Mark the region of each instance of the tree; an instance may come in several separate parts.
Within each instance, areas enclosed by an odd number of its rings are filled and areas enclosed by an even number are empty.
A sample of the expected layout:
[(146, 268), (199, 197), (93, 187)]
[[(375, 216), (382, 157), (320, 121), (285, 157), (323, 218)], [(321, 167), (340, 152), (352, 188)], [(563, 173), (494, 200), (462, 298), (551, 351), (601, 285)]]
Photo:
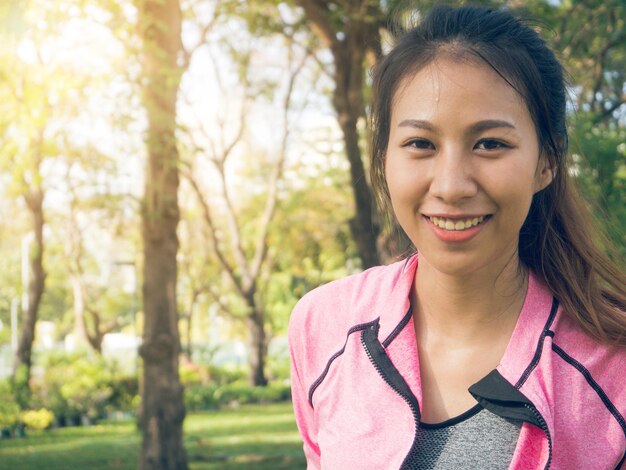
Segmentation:
[(570, 148), (575, 160), (578, 179), (598, 210), (598, 222), (604, 225), (612, 241), (623, 255), (626, 251), (626, 152), (623, 145), (626, 134), (624, 123), (624, 113), (626, 109), (626, 4), (621, 0), (599, 1), (546, 2), (542, 1), (528, 2), (525, 6), (533, 15), (547, 24), (550, 29), (544, 31), (546, 39), (560, 57), (568, 73), (571, 84), (570, 89), (573, 107), (570, 113)]
[[(290, 135), (289, 113), (291, 109), (292, 95), (297, 77), (306, 63), (307, 55), (303, 50), (297, 57), (297, 46), (291, 42), (288, 46), (287, 70), (288, 74), (280, 103), (282, 125), (278, 130), (280, 141), (275, 160), (270, 164), (265, 189), (267, 195), (260, 215), (256, 217), (257, 232), (252, 234), (243, 230), (227, 175), (227, 165), (243, 140), (249, 111), (249, 100), (251, 96), (259, 97), (264, 91), (255, 90), (250, 81), (251, 72), (250, 53), (237, 50), (238, 67), (242, 74), (242, 105), (237, 117), (237, 129), (228, 141), (224, 116), (219, 125), (220, 133), (216, 139), (201, 123), (196, 132), (188, 132), (189, 146), (198, 156), (207, 156), (218, 177), (227, 234), (230, 243), (225, 245), (211, 199), (206, 196), (191, 164), (184, 174), (197, 197), (208, 232), (212, 251), (241, 301), (245, 306), (245, 319), (249, 336), (250, 384), (258, 386), (266, 386), (265, 363), (267, 347), (265, 306), (260, 297), (259, 289), (267, 262), (269, 229), (277, 209), (279, 188), (287, 155), (287, 146)], [(274, 95), (273, 88), (277, 84), (269, 85), (261, 81), (260, 86), (270, 95)], [(193, 135), (202, 134), (204, 145)], [(214, 69), (219, 74), (217, 64)]]
[(179, 177), (179, 157), (176, 141), (176, 102), (183, 70), (177, 61), (183, 52), (181, 36), (182, 13), (178, 0), (138, 0), (138, 28), (142, 41), (142, 100), (147, 113), (148, 126), (146, 140), (148, 157), (145, 181), (145, 192), (142, 207), (142, 230), (144, 262), (143, 273), (143, 300), (145, 316), (143, 343), (139, 351), (143, 361), (143, 376), (138, 423), (143, 435), (138, 467), (141, 470), (179, 470), (188, 468), (182, 437), (185, 412), (178, 369), (180, 346), (176, 294), (178, 241), (176, 232), (179, 219), (178, 195)]
[[(129, 294), (121, 291), (110, 284), (105, 287), (98, 284), (93, 275), (94, 271), (102, 271), (102, 267), (85, 248), (85, 233), (89, 227), (82, 227), (78, 217), (85, 214), (85, 205), (94, 204), (97, 208), (90, 208), (94, 212), (99, 212), (102, 220), (106, 220), (109, 228), (121, 225), (121, 221), (115, 221), (120, 212), (114, 205), (120, 199), (109, 193), (104, 196), (91, 195), (79, 201), (76, 188), (71, 187), (71, 178), (68, 171), (68, 183), (70, 195), (66, 248), (67, 269), (72, 290), (74, 321), (74, 343), (79, 347), (88, 345), (98, 354), (102, 354), (102, 344), (105, 335), (123, 326), (128, 320), (122, 321), (122, 312), (117, 308), (111, 308), (110, 301), (113, 300), (117, 307), (129, 301)], [(104, 234), (91, 230), (93, 235), (94, 231), (102, 244), (104, 240)]]
[[(22, 288), (27, 292), (23, 306), (21, 327), (13, 370), (13, 379), (17, 387), (25, 392), (21, 405), (26, 406), (32, 361), (32, 350), (39, 307), (44, 293), (46, 274), (44, 266), (44, 227), (45, 223), (44, 210), (45, 189), (43, 167), (44, 161), (59, 154), (62, 131), (56, 127), (66, 114), (71, 114), (74, 109), (68, 97), (68, 86), (72, 81), (62, 66), (54, 62), (54, 57), (46, 57), (42, 52), (44, 41), (52, 39), (57, 31), (49, 31), (47, 37), (42, 37), (41, 32), (29, 24), (29, 14), (39, 18), (42, 24), (50, 27), (50, 12), (46, 6), (36, 2), (26, 5), (17, 2), (1, 9), (3, 24), (14, 24), (19, 26), (2, 30), (2, 40), (6, 47), (2, 49), (1, 85), (0, 94), (3, 104), (3, 111), (0, 120), (0, 147), (2, 151), (1, 169), (10, 174), (10, 191), (22, 199), (31, 219), (31, 233), (23, 238), (25, 254), (28, 258), (28, 278)], [(31, 52), (27, 58), (16, 53), (21, 44), (31, 45)], [(64, 105), (57, 108), (51, 104), (55, 101)]]
[(295, 0), (303, 9), (312, 29), (322, 44), (331, 51), (334, 65), (332, 74), (334, 83), (333, 98), (333, 105), (337, 113), (337, 119), (343, 134), (346, 155), (350, 165), (351, 182), (355, 205), (355, 215), (350, 224), (351, 233), (356, 243), (363, 269), (379, 264), (377, 245), (377, 238), (380, 232), (373, 195), (369, 185), (360, 145), (359, 123), (365, 115), (366, 60), (369, 54), (377, 57), (381, 55), (381, 41), (380, 32), (386, 15), (377, 1), (363, 0), (353, 2), (321, 0)]

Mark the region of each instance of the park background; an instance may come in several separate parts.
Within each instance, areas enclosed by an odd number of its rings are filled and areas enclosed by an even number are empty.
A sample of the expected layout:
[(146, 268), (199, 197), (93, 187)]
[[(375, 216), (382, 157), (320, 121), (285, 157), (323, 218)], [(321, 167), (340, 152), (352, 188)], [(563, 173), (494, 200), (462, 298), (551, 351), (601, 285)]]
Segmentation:
[[(0, 11), (0, 469), (123, 469), (304, 468), (304, 459), (290, 404), (287, 327), (290, 311), (299, 297), (322, 283), (395, 259), (409, 247), (385, 222), (368, 183), (367, 112), (370, 100), (370, 68), (390, 47), (389, 19), (399, 2), (392, 0), (257, 0), (3, 0)], [(572, 170), (622, 260), (626, 251), (626, 6), (623, 1), (512, 0), (472, 3), (511, 8), (532, 19), (569, 71)], [(435, 2), (423, 0), (401, 19), (423, 15)]]

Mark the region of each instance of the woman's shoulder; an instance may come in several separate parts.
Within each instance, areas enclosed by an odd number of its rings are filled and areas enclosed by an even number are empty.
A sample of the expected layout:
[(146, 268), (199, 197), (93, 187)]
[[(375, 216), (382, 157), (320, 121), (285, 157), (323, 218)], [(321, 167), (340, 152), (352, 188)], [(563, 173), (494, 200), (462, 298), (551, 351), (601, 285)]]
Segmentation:
[(626, 389), (624, 385), (626, 369), (626, 347), (599, 340), (593, 337), (588, 333), (566, 312), (560, 310), (556, 318), (552, 329), (553, 335), (550, 344), (553, 354), (558, 358), (554, 366), (565, 376), (577, 377), (596, 393), (603, 397), (604, 401), (613, 403), (622, 413), (626, 412)]
[(384, 302), (386, 297), (392, 292), (409, 259), (399, 261), (389, 265), (373, 267), (359, 273), (335, 280), (317, 287), (306, 294), (300, 299), (294, 308), (290, 320), (290, 331), (297, 330), (306, 330), (308, 336), (314, 335), (317, 330), (329, 335), (334, 331), (341, 334), (347, 329), (364, 322), (371, 321), (376, 317), (377, 305)]
[(393, 288), (407, 263), (411, 259), (405, 259), (392, 264), (377, 266), (368, 269), (321, 285), (305, 294), (296, 305), (295, 311), (305, 308), (317, 310), (330, 303), (335, 309), (339, 306), (357, 306), (367, 301), (372, 297), (378, 297)]

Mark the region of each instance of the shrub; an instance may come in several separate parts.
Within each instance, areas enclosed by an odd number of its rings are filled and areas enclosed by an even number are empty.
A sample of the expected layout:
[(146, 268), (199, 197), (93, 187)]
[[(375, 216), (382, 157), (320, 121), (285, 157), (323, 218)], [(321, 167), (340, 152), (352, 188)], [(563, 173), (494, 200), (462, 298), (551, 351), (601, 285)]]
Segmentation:
[(189, 411), (195, 411), (216, 409), (220, 406), (215, 394), (217, 387), (214, 385), (191, 385), (185, 387), (184, 394), (184, 398), (185, 408)]
[(220, 385), (225, 385), (237, 382), (245, 381), (247, 376), (247, 370), (243, 367), (233, 367), (212, 365), (208, 365), (207, 369), (210, 382)]
[(255, 402), (254, 395), (254, 388), (242, 382), (236, 382), (219, 387), (215, 393), (215, 397), (220, 404), (242, 404), (253, 403)]
[(18, 423), (20, 412), (20, 408), (15, 398), (11, 387), (7, 380), (0, 382), (0, 428), (12, 429)]
[(290, 361), (288, 353), (285, 355), (272, 355), (268, 356), (267, 361), (267, 373), (270, 380), (288, 380), (290, 376)]
[(44, 365), (45, 371), (43, 380), (34, 384), (33, 391), (35, 396), (31, 406), (38, 407), (44, 407), (52, 411), (59, 419), (60, 423), (77, 422), (82, 415), (94, 420), (104, 415), (106, 405), (113, 392), (111, 385), (112, 375), (110, 368), (102, 358), (98, 357), (91, 358), (78, 354), (55, 354), (48, 357), (47, 361)]
[(15, 401), (21, 409), (27, 408), (31, 399), (31, 394), (29, 388), (29, 380), (28, 369), (25, 364), (20, 364), (17, 369), (10, 385), (10, 388)]
[(290, 399), (291, 394), (289, 385), (278, 383), (271, 384), (265, 387), (254, 387), (242, 382), (237, 382), (217, 388), (215, 395), (217, 400), (221, 404), (237, 404), (260, 403), (265, 403), (285, 401)]
[(209, 378), (208, 373), (206, 366), (194, 363), (184, 358), (181, 361), (179, 368), (179, 374), (181, 383), (185, 385), (191, 385), (198, 384), (207, 383)]
[(185, 387), (184, 398), (186, 410), (195, 411), (216, 409), (225, 405), (237, 405), (253, 403), (272, 403), (290, 400), (291, 396), (290, 385), (283, 383), (274, 383), (264, 387), (253, 387), (244, 382), (237, 382), (220, 386), (214, 384), (208, 385), (193, 385)]
[(274, 403), (283, 401), (287, 401), (291, 400), (291, 386), (287, 383), (279, 383), (278, 382), (269, 384), (267, 387), (256, 387), (255, 393), (257, 397), (259, 402), (269, 402)]
[(50, 411), (44, 408), (37, 410), (28, 410), (21, 413), (20, 418), (21, 422), (28, 428), (34, 430), (42, 430), (47, 429), (51, 425), (54, 420), (54, 414)]
[(111, 394), (105, 404), (106, 412), (120, 411), (126, 413), (132, 413), (136, 411), (137, 407), (137, 402), (139, 390), (138, 383), (138, 377), (136, 376), (125, 376), (112, 378), (110, 384), (111, 390)]

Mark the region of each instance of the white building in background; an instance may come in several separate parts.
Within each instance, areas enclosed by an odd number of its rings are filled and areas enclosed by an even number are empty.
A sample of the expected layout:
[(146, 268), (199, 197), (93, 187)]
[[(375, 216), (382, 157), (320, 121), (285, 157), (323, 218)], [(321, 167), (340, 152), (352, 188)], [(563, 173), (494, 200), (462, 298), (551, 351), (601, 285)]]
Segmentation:
[(38, 348), (45, 350), (51, 350), (56, 348), (55, 339), (56, 326), (54, 322), (48, 321), (38, 321), (36, 324), (36, 328), (35, 337)]
[(141, 344), (141, 338), (134, 335), (123, 333), (110, 333), (103, 336), (102, 353), (103, 357), (116, 361), (120, 368), (127, 372), (135, 372), (137, 369), (138, 355), (138, 349)]

